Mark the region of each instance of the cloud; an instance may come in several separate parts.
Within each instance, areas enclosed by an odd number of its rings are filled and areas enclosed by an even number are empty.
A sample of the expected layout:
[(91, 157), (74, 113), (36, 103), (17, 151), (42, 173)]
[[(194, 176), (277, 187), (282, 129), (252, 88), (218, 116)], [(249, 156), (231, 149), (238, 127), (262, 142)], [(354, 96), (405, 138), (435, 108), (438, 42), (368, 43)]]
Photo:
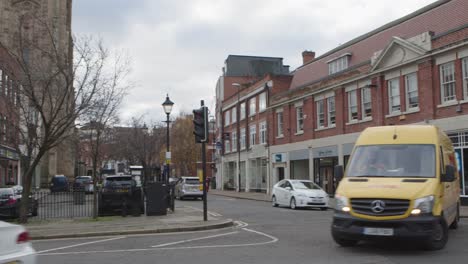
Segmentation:
[(129, 93), (121, 112), (123, 119), (146, 113), (147, 120), (161, 121), (166, 119), (161, 106), (167, 93), (175, 104), (173, 113), (188, 112), (199, 106), (201, 98), (210, 107), (214, 107), (215, 86), (226, 58), (230, 54), (283, 57), (285, 63), (294, 69), (302, 63), (301, 52), (305, 50), (313, 50), (319, 55), (358, 36), (412, 12), (435, 0), (382, 0), (378, 1), (358, 0), (337, 1), (305, 0), (286, 1), (274, 0), (194, 0), (188, 1), (166, 0), (140, 0), (136, 1), (118, 0), (74, 0), (73, 23), (74, 34), (90, 33), (102, 36), (111, 47), (127, 50), (133, 61), (133, 78), (140, 84)]

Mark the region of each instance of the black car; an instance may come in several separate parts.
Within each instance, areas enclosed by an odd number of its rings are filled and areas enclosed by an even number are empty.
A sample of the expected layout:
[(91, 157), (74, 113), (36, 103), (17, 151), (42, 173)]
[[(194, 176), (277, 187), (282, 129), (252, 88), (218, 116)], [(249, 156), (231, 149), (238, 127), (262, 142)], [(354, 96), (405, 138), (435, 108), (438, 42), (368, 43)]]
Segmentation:
[(135, 215), (139, 215), (144, 212), (144, 198), (142, 188), (138, 186), (136, 181), (132, 177), (131, 175), (120, 175), (116, 176), (107, 176), (103, 182), (98, 201), (99, 213), (100, 216), (111, 214), (119, 210), (124, 215), (130, 214)]
[[(4, 188), (0, 188), (0, 218), (15, 218), (19, 217), (19, 210), (22, 197), (22, 186), (14, 186), (12, 187)], [(29, 214), (33, 216), (38, 216), (38, 201), (30, 196), (31, 201), (29, 205)]]
[(63, 175), (56, 175), (52, 177), (50, 184), (50, 191), (51, 193), (58, 192), (68, 192), (69, 190), (69, 182), (67, 178)]

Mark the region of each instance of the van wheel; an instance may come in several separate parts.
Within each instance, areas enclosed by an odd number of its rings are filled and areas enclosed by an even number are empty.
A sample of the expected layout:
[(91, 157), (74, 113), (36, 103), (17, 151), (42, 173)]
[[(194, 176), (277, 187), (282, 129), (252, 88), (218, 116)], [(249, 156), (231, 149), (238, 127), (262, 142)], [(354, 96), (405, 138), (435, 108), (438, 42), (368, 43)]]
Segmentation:
[(272, 198), (272, 206), (274, 207), (278, 207), (278, 205), (277, 200), (275, 195), (273, 195)]
[(342, 247), (352, 247), (356, 245), (359, 241), (357, 240), (353, 240), (343, 239), (333, 234), (333, 232), (332, 231), (332, 236), (335, 242)]
[(294, 210), (297, 208), (296, 205), (296, 201), (294, 197), (292, 199), (291, 197), (290, 204), (290, 208)]
[(447, 225), (443, 219), (441, 219), (435, 226), (432, 234), (430, 240), (426, 242), (425, 247), (428, 250), (439, 250), (444, 248), (448, 240), (448, 229)]
[(449, 227), (451, 229), (457, 229), (458, 227), (459, 222), (460, 218), (460, 208), (458, 203), (457, 208), (457, 212), (456, 216), (454, 220)]

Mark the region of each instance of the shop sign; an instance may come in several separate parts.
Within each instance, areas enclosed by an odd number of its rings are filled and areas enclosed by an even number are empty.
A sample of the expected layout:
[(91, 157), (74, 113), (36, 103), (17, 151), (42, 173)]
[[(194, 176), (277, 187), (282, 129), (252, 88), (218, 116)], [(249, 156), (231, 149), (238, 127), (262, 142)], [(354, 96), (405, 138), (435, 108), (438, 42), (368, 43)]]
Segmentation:
[(18, 160), (19, 158), (19, 157), (18, 153), (5, 148), (1, 148), (0, 146), (0, 157), (4, 157), (10, 159)]
[(337, 156), (338, 156), (337, 146), (332, 146), (330, 147), (326, 147), (313, 149), (313, 154), (314, 158), (332, 157)]
[(273, 154), (273, 162), (276, 163), (286, 162), (285, 153), (276, 153), (278, 154)]

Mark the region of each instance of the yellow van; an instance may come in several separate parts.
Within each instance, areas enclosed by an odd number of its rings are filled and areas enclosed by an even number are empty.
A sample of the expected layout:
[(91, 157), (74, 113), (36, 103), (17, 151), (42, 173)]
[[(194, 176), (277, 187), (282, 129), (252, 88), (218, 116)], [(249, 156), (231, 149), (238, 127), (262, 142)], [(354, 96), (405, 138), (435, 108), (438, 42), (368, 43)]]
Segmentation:
[(428, 125), (404, 125), (367, 128), (362, 132), (355, 145), (345, 172), (342, 166), (335, 166), (335, 177), (339, 184), (335, 195), (336, 204), (331, 231), (333, 239), (341, 246), (354, 246), (361, 240), (390, 239), (414, 239), (427, 249), (434, 250), (442, 249), (448, 241), (448, 228), (457, 229), (459, 220), (460, 192), (459, 177), (452, 143), (446, 134), (436, 127)]

